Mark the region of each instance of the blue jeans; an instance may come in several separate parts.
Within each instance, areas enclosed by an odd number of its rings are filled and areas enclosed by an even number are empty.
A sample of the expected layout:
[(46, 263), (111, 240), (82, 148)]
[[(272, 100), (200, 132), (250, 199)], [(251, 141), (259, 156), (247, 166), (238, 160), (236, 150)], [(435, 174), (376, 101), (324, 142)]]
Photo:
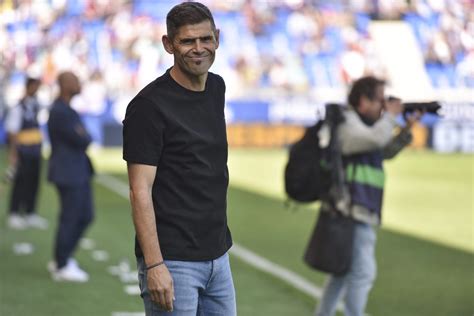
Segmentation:
[(363, 316), (369, 293), (373, 285), (376, 275), (375, 247), (376, 239), (376, 234), (374, 228), (367, 224), (357, 223), (355, 227), (353, 251), (351, 268), (348, 273), (342, 276), (330, 276), (325, 286), (324, 292), (315, 314), (317, 316), (330, 316), (334, 315), (339, 298), (344, 294), (345, 312), (345, 316)]
[(161, 315), (174, 316), (236, 316), (236, 303), (234, 286), (230, 266), (228, 253), (214, 260), (208, 261), (183, 261), (165, 260), (165, 264), (170, 272), (173, 279), (175, 299), (173, 303), (173, 312), (167, 312), (152, 301), (147, 288), (147, 277), (143, 258), (138, 258), (137, 262), (139, 277), (139, 283), (141, 291), (141, 296), (144, 302), (145, 310), (147, 316), (157, 316)]

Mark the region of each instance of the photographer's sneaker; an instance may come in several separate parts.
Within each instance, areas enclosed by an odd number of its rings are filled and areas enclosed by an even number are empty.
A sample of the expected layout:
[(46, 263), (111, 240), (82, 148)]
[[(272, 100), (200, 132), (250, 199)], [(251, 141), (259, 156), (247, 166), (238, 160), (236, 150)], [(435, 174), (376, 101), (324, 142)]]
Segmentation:
[(89, 281), (89, 275), (78, 266), (77, 262), (73, 259), (69, 259), (65, 266), (58, 270), (55, 262), (49, 262), (47, 267), (54, 281), (76, 282), (83, 283)]
[(20, 216), (15, 214), (13, 214), (9, 216), (7, 221), (7, 225), (10, 229), (21, 230), (27, 228), (27, 224), (25, 220)]
[(44, 230), (48, 228), (48, 221), (42, 217), (36, 214), (33, 214), (25, 216), (24, 220), (27, 226)]

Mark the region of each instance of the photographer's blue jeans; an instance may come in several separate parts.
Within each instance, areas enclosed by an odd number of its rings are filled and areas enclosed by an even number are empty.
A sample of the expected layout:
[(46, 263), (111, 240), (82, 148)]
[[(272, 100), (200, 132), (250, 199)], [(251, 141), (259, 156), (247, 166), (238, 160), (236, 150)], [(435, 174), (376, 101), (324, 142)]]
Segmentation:
[(228, 253), (214, 260), (208, 261), (183, 261), (165, 260), (165, 263), (172, 276), (174, 285), (175, 299), (172, 312), (166, 312), (151, 300), (147, 286), (146, 272), (143, 258), (139, 258), (137, 261), (141, 293), (144, 303), (146, 316), (228, 316), (236, 316), (236, 303), (234, 286), (230, 266)]
[(345, 316), (363, 316), (369, 293), (373, 285), (376, 275), (375, 247), (376, 239), (376, 234), (374, 228), (367, 224), (357, 223), (355, 227), (353, 251), (351, 268), (347, 274), (343, 276), (330, 276), (325, 286), (324, 292), (315, 314), (317, 316), (331, 316), (335, 314), (336, 307), (340, 298), (344, 293), (345, 312)]

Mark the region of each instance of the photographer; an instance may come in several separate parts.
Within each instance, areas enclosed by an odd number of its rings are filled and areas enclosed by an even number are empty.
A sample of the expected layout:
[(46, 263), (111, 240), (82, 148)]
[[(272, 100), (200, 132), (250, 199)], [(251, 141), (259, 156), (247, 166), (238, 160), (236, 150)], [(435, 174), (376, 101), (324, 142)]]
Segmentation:
[(344, 292), (345, 310), (345, 316), (363, 316), (369, 292), (372, 287), (376, 274), (375, 250), (376, 232), (374, 228), (381, 224), (381, 214), (384, 180), (383, 159), (392, 158), (411, 141), (410, 129), (413, 123), (420, 118), (421, 113), (415, 112), (407, 118), (406, 126), (400, 129), (399, 133), (394, 136), (394, 132), (397, 128), (396, 117), (403, 112), (403, 106), (401, 100), (392, 98), (387, 100), (384, 95), (385, 82), (373, 77), (364, 77), (354, 82), (348, 97), (349, 105), (343, 114), (345, 119), (338, 127), (337, 136), (342, 156), (345, 179), (338, 197), (323, 201), (321, 211), (327, 211), (336, 209), (355, 220), (351, 265), (348, 272), (341, 276), (331, 275), (325, 287), (323, 295), (315, 315), (320, 316), (334, 315), (337, 303), (340, 297)]

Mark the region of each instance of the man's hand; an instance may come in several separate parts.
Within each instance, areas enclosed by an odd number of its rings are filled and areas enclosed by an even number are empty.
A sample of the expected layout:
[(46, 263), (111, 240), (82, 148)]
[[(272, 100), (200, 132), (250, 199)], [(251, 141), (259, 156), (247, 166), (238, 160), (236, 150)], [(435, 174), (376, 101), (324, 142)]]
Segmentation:
[(404, 116), (406, 124), (406, 126), (409, 130), (415, 123), (415, 122), (419, 121), (425, 112), (426, 111), (424, 111), (417, 110), (412, 113), (408, 114), (405, 116)]
[(18, 157), (17, 144), (17, 140), (18, 134), (9, 133), (8, 136), (9, 143), (8, 150), (8, 159), (9, 167), (16, 169), (18, 164)]
[(85, 129), (82, 125), (76, 125), (74, 128), (74, 129), (78, 135), (82, 136), (86, 136), (87, 135), (87, 131)]
[(169, 271), (165, 264), (161, 263), (163, 259), (160, 248), (158, 235), (156, 228), (156, 221), (152, 197), (153, 184), (156, 174), (157, 166), (129, 163), (127, 165), (129, 178), (130, 190), (130, 199), (132, 207), (132, 216), (140, 246), (146, 259), (147, 266), (151, 266), (147, 271), (147, 282), (151, 300), (165, 310), (170, 311), (173, 309), (174, 290), (173, 281)]
[(400, 98), (390, 97), (385, 102), (385, 111), (386, 111), (396, 116), (403, 112), (403, 105)]
[(151, 299), (161, 307), (167, 311), (172, 311), (173, 309), (174, 291), (173, 280), (169, 271), (164, 264), (157, 267), (151, 269), (147, 271), (147, 279), (148, 289), (150, 293)]
[(17, 134), (10, 134), (12, 133), (8, 134), (9, 142), (10, 142), (8, 150), (8, 166), (5, 171), (4, 178), (4, 182), (7, 183), (11, 183), (15, 177), (18, 167), (19, 161), (17, 147)]
[(4, 178), (4, 182), (8, 184), (13, 182), (14, 179), (16, 174), (17, 169), (16, 166), (14, 166), (10, 165), (10, 167), (9, 165), (5, 171)]

